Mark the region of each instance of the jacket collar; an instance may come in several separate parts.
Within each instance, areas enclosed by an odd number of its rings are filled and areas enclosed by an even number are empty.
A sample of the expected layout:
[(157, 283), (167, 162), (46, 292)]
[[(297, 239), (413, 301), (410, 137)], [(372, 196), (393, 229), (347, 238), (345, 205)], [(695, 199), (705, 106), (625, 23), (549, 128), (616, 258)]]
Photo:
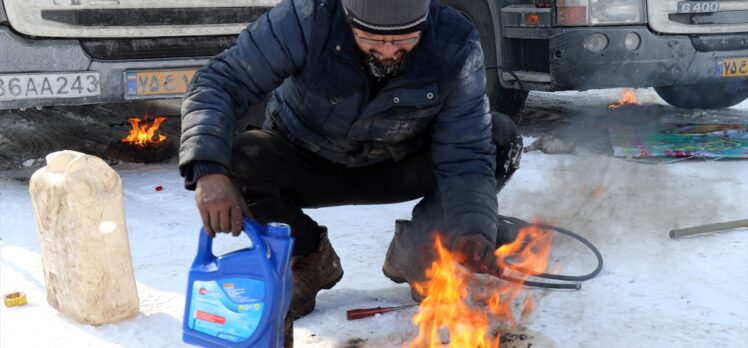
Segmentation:
[(355, 64), (359, 64), (361, 58), (361, 54), (355, 42), (351, 28), (346, 19), (342, 4), (339, 3), (332, 18), (331, 34), (327, 43), (327, 48), (337, 55)]

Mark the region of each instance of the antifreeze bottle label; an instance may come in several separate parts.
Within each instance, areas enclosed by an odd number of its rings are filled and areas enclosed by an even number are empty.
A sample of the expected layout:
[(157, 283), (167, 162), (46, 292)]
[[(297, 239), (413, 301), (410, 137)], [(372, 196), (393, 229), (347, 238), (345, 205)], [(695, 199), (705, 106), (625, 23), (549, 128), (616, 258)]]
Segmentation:
[(216, 281), (194, 281), (191, 297), (189, 328), (227, 341), (238, 342), (248, 339), (258, 327), (263, 314), (265, 299), (265, 286), (264, 282), (252, 279), (236, 278), (229, 278)]

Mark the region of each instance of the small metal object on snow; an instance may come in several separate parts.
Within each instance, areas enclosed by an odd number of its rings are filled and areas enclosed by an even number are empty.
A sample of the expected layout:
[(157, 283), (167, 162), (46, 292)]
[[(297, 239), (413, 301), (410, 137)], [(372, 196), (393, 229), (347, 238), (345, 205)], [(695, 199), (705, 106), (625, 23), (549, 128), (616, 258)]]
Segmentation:
[(5, 306), (8, 307), (22, 306), (26, 304), (27, 300), (25, 292), (21, 291), (16, 291), (4, 294), (3, 297)]

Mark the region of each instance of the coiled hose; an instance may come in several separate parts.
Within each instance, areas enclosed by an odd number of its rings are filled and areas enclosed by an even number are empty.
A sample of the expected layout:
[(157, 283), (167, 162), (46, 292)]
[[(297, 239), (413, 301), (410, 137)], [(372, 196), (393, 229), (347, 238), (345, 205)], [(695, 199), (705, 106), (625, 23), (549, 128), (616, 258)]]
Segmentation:
[(555, 226), (544, 224), (532, 224), (519, 218), (504, 216), (498, 217), (515, 225), (515, 229), (518, 230), (524, 227), (532, 225), (544, 230), (554, 231), (570, 237), (577, 240), (589, 248), (594, 254), (597, 260), (597, 267), (591, 272), (587, 274), (578, 276), (574, 275), (548, 274), (550, 273), (533, 274), (534, 272), (519, 266), (511, 264), (506, 264), (506, 268), (525, 274), (531, 274), (535, 277), (553, 280), (566, 281), (570, 281), (575, 283), (544, 282), (534, 281), (525, 281), (501, 274), (498, 278), (511, 282), (539, 288), (581, 290), (581, 281), (588, 280), (596, 276), (602, 270), (603, 264), (603, 259), (601, 253), (593, 244), (583, 237), (571, 231)]

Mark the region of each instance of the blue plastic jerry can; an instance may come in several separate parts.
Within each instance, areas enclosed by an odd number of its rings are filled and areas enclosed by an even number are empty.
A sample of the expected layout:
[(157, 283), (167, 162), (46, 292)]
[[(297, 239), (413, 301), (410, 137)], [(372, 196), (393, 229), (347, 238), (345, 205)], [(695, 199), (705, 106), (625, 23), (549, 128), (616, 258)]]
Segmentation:
[(183, 324), (183, 339), (185, 343), (206, 347), (233, 347), (282, 348), (284, 337), (284, 318), (290, 305), (292, 283), (290, 261), (294, 241), (290, 234), (290, 226), (274, 222), (264, 226), (245, 218), (243, 224), (243, 232), (247, 234), (252, 244), (249, 248), (239, 250), (220, 256), (215, 256), (212, 251), (212, 239), (201, 229), (197, 256), (192, 265), (189, 275)]

